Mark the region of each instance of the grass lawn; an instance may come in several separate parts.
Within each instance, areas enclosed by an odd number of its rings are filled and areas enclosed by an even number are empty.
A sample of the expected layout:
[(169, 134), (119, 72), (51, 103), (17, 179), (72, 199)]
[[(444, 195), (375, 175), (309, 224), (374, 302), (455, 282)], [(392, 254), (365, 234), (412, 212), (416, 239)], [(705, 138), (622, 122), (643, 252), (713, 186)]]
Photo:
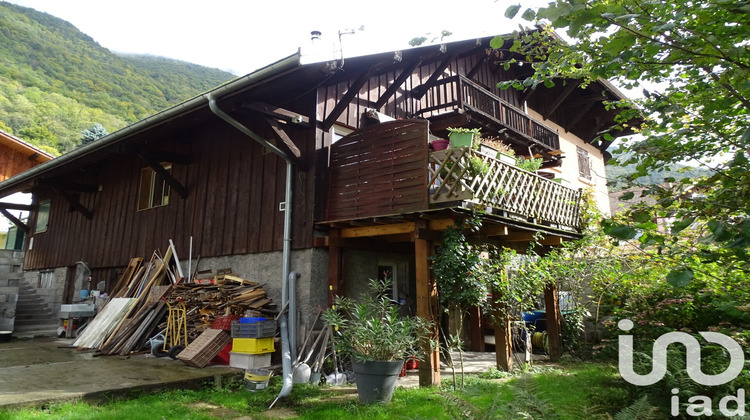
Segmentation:
[(476, 419), (487, 418), (580, 419), (584, 413), (614, 413), (628, 403), (626, 396), (621, 393), (616, 367), (593, 363), (568, 363), (560, 365), (537, 366), (521, 373), (510, 375), (495, 371), (478, 376), (467, 376), (464, 389), (453, 391), (451, 377), (444, 377), (442, 389), (432, 388), (413, 389), (398, 388), (390, 404), (362, 406), (356, 400), (356, 392), (350, 387), (331, 388), (295, 385), (291, 396), (277, 403), (273, 410), (266, 410), (281, 388), (280, 377), (273, 378), (270, 388), (264, 392), (246, 392), (240, 382), (228, 384), (222, 389), (217, 390), (207, 385), (205, 389), (168, 391), (144, 395), (136, 395), (124, 401), (114, 401), (101, 405), (90, 405), (82, 402), (55, 404), (45, 408), (0, 411), (0, 419), (35, 419), (44, 418), (67, 419), (204, 419), (227, 418), (257, 419), (284, 418), (347, 420), (362, 419), (450, 419), (463, 418)]

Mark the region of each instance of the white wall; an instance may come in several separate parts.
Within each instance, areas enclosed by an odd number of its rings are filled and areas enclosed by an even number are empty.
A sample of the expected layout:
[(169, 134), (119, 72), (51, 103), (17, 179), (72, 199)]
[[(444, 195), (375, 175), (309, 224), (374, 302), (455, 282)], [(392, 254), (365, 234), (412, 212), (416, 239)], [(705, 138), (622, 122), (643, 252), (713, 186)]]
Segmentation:
[[(549, 120), (544, 120), (542, 116), (531, 109), (527, 109), (529, 116), (541, 122), (551, 129), (557, 131), (560, 137), (560, 148), (563, 154), (562, 166), (546, 170), (553, 171), (566, 181), (562, 184), (575, 189), (582, 188), (593, 188), (596, 204), (603, 215), (610, 215), (610, 209), (604, 160), (602, 152), (592, 145), (585, 142), (573, 134), (566, 131), (560, 126)], [(591, 166), (591, 180), (583, 179), (578, 176), (579, 172), (577, 151), (577, 147), (581, 147), (588, 152)]]

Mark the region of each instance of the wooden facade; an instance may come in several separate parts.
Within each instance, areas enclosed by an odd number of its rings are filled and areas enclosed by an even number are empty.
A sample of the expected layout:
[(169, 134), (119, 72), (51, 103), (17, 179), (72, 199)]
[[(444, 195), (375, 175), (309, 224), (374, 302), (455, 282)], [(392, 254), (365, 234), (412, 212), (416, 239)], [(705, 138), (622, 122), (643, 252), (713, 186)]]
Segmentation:
[[(261, 146), (222, 121), (216, 119), (201, 126), (178, 131), (151, 146), (163, 154), (172, 153), (189, 158), (190, 163), (172, 165), (172, 177), (187, 188), (187, 197), (183, 198), (172, 188), (167, 205), (139, 211), (137, 207), (141, 170), (149, 165), (135, 153), (125, 153), (103, 161), (83, 173), (64, 177), (65, 182), (94, 186), (94, 191), (68, 193), (90, 212), (91, 218), (72, 208), (70, 203), (55, 188), (35, 187), (35, 203), (52, 200), (49, 225), (44, 233), (32, 233), (33, 246), (26, 254), (25, 269), (43, 269), (70, 265), (82, 259), (93, 269), (125, 266), (134, 256), (149, 256), (156, 248), (164, 251), (170, 238), (180, 248), (187, 249), (191, 235), (194, 243), (193, 254), (207, 257), (276, 251), (282, 248), (283, 214), (278, 205), (284, 201), (286, 170), (285, 163), (274, 154), (264, 152)], [(313, 186), (307, 172), (299, 172), (295, 187), (293, 248), (309, 248), (312, 243)], [(289, 131), (307, 156), (312, 156), (313, 139), (308, 131)]]
[(42, 163), (51, 160), (52, 156), (29, 144), (3, 131), (0, 131), (0, 182)]
[[(437, 291), (428, 260), (445, 229), (478, 205), (500, 210), (486, 213), (481, 235), (510, 244), (528, 243), (538, 230), (548, 235), (543, 245), (558, 245), (564, 240), (580, 237), (579, 192), (521, 170), (487, 160), (491, 169), (487, 177), (464, 177), (466, 163), (476, 152), (467, 150), (431, 153), (427, 146), (432, 136), (445, 137), (448, 127), (482, 128), (482, 133), (509, 141), (520, 155), (541, 156), (550, 167), (563, 159), (557, 151), (558, 133), (522, 111), (531, 98), (543, 104), (542, 114), (589, 142), (592, 138), (586, 119), (594, 119), (597, 127), (613, 121), (615, 112), (604, 109), (601, 100), (612, 93), (598, 85), (579, 92), (564, 87), (528, 92), (497, 89), (497, 83), (523, 74), (505, 71), (487, 38), (408, 50), (301, 65), (297, 55), (216, 89), (220, 107), (249, 130), (278, 147), (295, 163), (292, 239), (292, 248), (328, 247), (328, 282), (335, 293), (345, 291), (344, 270), (347, 249), (388, 249), (414, 258), (417, 314), (437, 321)], [(154, 249), (165, 249), (169, 239), (184, 250), (193, 237), (193, 254), (206, 258), (280, 251), (282, 247), (286, 169), (284, 160), (214, 114), (206, 98), (198, 97), (85, 147), (60, 162), (50, 162), (38, 175), (0, 184), (0, 196), (24, 188), (34, 192), (34, 205), (51, 201), (49, 223), (45, 232), (33, 232), (36, 220), (32, 219), (24, 269), (47, 269), (70, 266), (83, 259), (101, 279), (109, 269), (126, 266), (131, 257), (148, 257)], [(168, 204), (138, 211), (142, 170), (149, 167), (169, 181)], [(436, 349), (426, 349), (420, 377), (422, 384), (439, 384), (439, 358)], [(588, 117), (567, 108), (585, 102)], [(559, 117), (572, 114), (575, 124), (568, 124)], [(171, 172), (162, 169), (162, 163), (171, 163)]]

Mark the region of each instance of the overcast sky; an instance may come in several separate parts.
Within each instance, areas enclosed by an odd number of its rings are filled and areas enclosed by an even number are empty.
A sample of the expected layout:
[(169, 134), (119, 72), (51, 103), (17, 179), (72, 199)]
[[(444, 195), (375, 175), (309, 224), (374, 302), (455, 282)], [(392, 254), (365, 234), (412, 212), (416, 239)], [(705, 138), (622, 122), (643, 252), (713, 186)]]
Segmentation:
[[(408, 40), (419, 36), (438, 37), (443, 29), (453, 33), (449, 41), (511, 32), (518, 25), (504, 18), (505, 9), (519, 0), (464, 0), (458, 1), (432, 0), (379, 0), (375, 1), (297, 0), (258, 1), (250, 0), (184, 0), (180, 1), (146, 0), (112, 1), (102, 0), (8, 0), (13, 3), (36, 9), (66, 20), (91, 37), (102, 46), (116, 52), (149, 54), (168, 57), (229, 71), (240, 76), (296, 52), (297, 48), (309, 42), (311, 30), (321, 31), (327, 42), (337, 41), (339, 31), (355, 29), (355, 35), (344, 35), (342, 43), (345, 50), (386, 50), (408, 48)], [(541, 5), (545, 1), (523, 1), (524, 6)]]

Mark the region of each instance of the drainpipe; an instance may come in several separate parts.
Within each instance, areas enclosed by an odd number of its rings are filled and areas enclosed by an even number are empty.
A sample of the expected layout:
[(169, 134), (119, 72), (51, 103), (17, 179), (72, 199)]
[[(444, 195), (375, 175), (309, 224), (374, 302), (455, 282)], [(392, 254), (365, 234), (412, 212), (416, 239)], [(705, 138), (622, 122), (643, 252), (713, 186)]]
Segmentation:
[[(282, 151), (226, 113), (218, 107), (216, 95), (212, 92), (207, 95), (210, 110), (217, 116), (280, 157), (286, 162), (286, 184), (284, 214), (284, 232), (282, 258), (282, 300), (281, 305), (284, 309), (289, 302), (290, 296), (288, 285), (290, 281), (291, 249), (291, 228), (292, 220), (291, 216), (293, 192), (292, 186), (294, 165), (292, 160)], [(283, 313), (279, 318), (282, 342), (282, 349), (283, 387), (277, 398), (285, 397), (292, 391), (292, 368), (291, 363), (292, 357), (291, 352), (296, 352), (296, 327), (295, 323), (296, 317), (294, 313), (290, 313), (287, 332), (287, 321)], [(296, 307), (296, 303), (288, 305), (290, 309)], [(295, 302), (295, 296), (291, 295), (291, 300)], [(286, 350), (285, 342), (286, 340), (289, 351)]]

